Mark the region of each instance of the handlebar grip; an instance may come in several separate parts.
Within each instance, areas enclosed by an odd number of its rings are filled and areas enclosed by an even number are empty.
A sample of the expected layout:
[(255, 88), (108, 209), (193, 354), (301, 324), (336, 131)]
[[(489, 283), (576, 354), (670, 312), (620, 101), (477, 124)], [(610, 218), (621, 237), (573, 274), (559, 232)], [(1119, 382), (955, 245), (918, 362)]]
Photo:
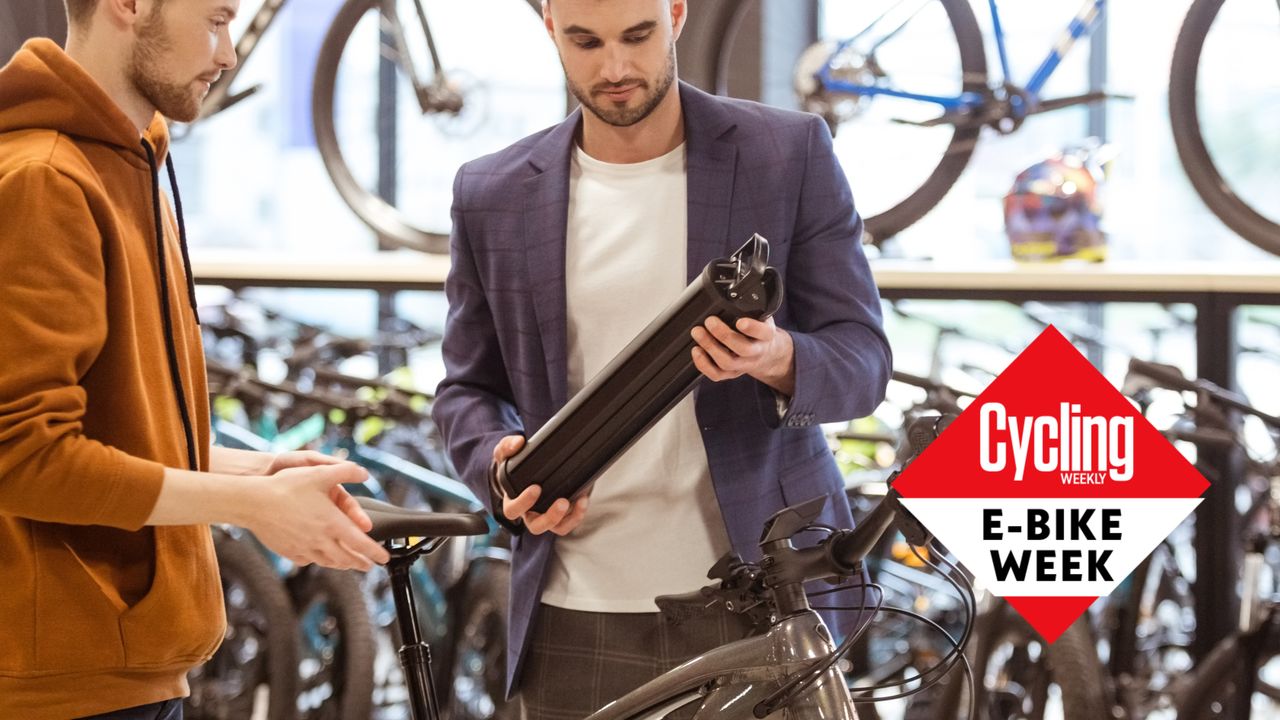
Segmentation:
[(1189, 379), (1175, 366), (1147, 361), (1136, 358), (1131, 358), (1129, 364), (1129, 372), (1141, 375), (1155, 381), (1164, 387), (1171, 390), (1197, 392), (1199, 388), (1195, 381)]
[(1210, 429), (1175, 429), (1167, 432), (1171, 439), (1187, 441), (1203, 448), (1208, 447), (1222, 449), (1232, 449), (1237, 443), (1235, 436), (1228, 431), (1214, 431)]

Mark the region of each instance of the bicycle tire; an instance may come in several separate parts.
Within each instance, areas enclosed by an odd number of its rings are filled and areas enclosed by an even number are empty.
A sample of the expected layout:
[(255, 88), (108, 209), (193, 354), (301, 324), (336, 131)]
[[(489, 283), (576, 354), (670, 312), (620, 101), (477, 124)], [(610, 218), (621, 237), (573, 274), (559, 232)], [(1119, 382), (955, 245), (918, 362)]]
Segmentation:
[[(1193, 668), (1189, 681), (1180, 689), (1176, 703), (1178, 720), (1206, 720), (1229, 717), (1235, 687), (1232, 678), (1243, 670), (1244, 652), (1240, 645), (1240, 635), (1231, 635), (1221, 641)], [(1275, 646), (1275, 638), (1267, 638), (1268, 642), (1263, 649), (1261, 667), (1280, 654), (1280, 649)], [(1280, 703), (1275, 686), (1259, 684), (1255, 692), (1271, 697), (1273, 701)]]
[[(336, 720), (371, 717), (373, 699), (375, 646), (369, 611), (358, 576), (353, 573), (309, 566), (289, 580), (299, 624), (314, 632), (300, 632), (300, 641), (303, 651), (300, 655), (298, 699), (300, 715), (304, 720)], [(307, 663), (319, 660), (322, 666), (313, 673)], [(321, 689), (326, 681), (329, 685), (327, 696)], [(318, 697), (309, 697), (309, 693), (317, 693)]]
[(1173, 53), (1170, 74), (1168, 102), (1172, 134), (1181, 163), (1192, 185), (1206, 205), (1226, 226), (1251, 243), (1271, 253), (1280, 255), (1280, 225), (1259, 213), (1234, 192), (1216, 166), (1204, 140), (1199, 120), (1197, 91), (1199, 66), (1206, 37), (1225, 0), (1195, 0), (1191, 5), (1178, 34)]
[(511, 568), (508, 561), (482, 560), (472, 563), (454, 622), (454, 632), (445, 717), (451, 720), (518, 720), (521, 716), (520, 703), (506, 700), (506, 663), (507, 609), (509, 602)]
[[(939, 203), (961, 176), (973, 153), (981, 131), (981, 126), (956, 127), (939, 163), (917, 190), (885, 211), (864, 218), (865, 232), (876, 246), (919, 220)], [(967, 0), (938, 0), (944, 7), (956, 40), (963, 77), (962, 88), (964, 92), (985, 93), (988, 89), (987, 67), (983, 38), (975, 15)], [(720, 17), (721, 32), (716, 33), (716, 89), (722, 93), (728, 86), (728, 74), (732, 66), (729, 60), (735, 34), (750, 0), (744, 0)]]
[(1046, 655), (1052, 679), (1059, 686), (1062, 696), (1064, 720), (1088, 720), (1112, 717), (1112, 705), (1109, 701), (1111, 682), (1108, 672), (1099, 657), (1087, 611), (1069, 626), (1047, 649)]
[[(978, 616), (970, 644), (972, 653), (970, 657), (973, 667), (976, 715), (974, 720), (996, 720), (1003, 717), (1018, 717), (1027, 720), (1043, 720), (1049, 685), (1047, 669), (1041, 661), (1023, 669), (1037, 674), (1029, 678), (1019, 674), (1013, 679), (1019, 688), (1028, 688), (1032, 694), (1024, 714), (1016, 716), (1009, 712), (991, 714), (995, 709), (992, 690), (986, 686), (986, 676), (995, 652), (1009, 642), (1016, 648), (1023, 647), (1029, 642), (1040, 640), (1028, 624), (1006, 602), (998, 601), (996, 605)], [(947, 698), (948, 702), (941, 710), (949, 713), (946, 717), (953, 718), (967, 706), (967, 696), (963, 691), (963, 684), (952, 685)]]
[[(362, 18), (370, 11), (377, 12), (380, 0), (348, 0), (339, 9), (329, 27), (318, 55), (312, 90), (312, 117), (317, 147), (329, 176), (342, 199), (360, 219), (386, 241), (397, 246), (427, 253), (447, 255), (449, 251), (449, 232), (432, 232), (416, 227), (394, 206), (365, 188), (357, 181), (340, 148), (334, 118), (334, 98), (340, 61), (351, 35)], [(541, 0), (526, 0), (527, 4), (541, 16)]]
[[(1088, 615), (1083, 615), (1070, 625), (1052, 644), (1044, 643), (1024, 619), (1002, 600), (997, 606), (981, 615), (975, 633), (973, 661), (978, 712), (980, 720), (993, 720), (1014, 717), (1030, 720), (1044, 720), (1051, 684), (1057, 684), (1061, 692), (1063, 720), (1098, 720), (1112, 717), (1111, 682), (1106, 668), (1098, 656)], [(993, 692), (985, 683), (988, 668), (995, 652), (1007, 642), (1021, 648), (1032, 642), (1041, 643), (1042, 653), (1037, 660), (1029, 653), (1021, 659), (1031, 661), (1033, 666), (1021, 668), (1023, 674), (1011, 677), (1013, 687), (1029, 689), (1029, 694), (1020, 700), (1023, 707), (1019, 714), (1014, 714), (1007, 705), (997, 707)], [(956, 684), (941, 708), (947, 718), (953, 718), (965, 707), (961, 684)]]
[[(191, 694), (184, 703), (184, 715), (192, 720), (218, 720), (256, 716), (258, 687), (265, 683), (269, 689), (266, 716), (270, 720), (291, 720), (296, 717), (297, 624), (292, 604), (279, 575), (259, 550), (250, 543), (214, 529), (214, 545), (222, 579), (228, 618), (227, 636), (215, 655), (207, 664), (189, 674)], [(255, 674), (252, 685), (233, 698), (210, 697), (206, 692), (206, 686), (214, 693), (231, 685), (224, 676), (229, 673), (243, 672)], [(265, 637), (265, 662), (258, 653), (248, 660), (237, 653), (237, 644), (256, 637)], [(252, 634), (235, 624), (241, 604), (255, 611), (256, 616)]]

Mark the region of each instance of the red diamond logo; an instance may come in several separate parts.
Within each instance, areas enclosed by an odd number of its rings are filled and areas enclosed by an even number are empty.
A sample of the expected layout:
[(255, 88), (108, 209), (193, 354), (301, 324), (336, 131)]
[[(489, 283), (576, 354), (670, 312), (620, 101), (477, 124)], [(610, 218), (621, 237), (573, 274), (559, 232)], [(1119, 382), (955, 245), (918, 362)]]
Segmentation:
[(1043, 332), (898, 478), (895, 485), (906, 507), (994, 594), (1004, 598), (1047, 640), (1052, 642), (1099, 597), (1110, 593), (1199, 503), (1208, 481), (1052, 326)]

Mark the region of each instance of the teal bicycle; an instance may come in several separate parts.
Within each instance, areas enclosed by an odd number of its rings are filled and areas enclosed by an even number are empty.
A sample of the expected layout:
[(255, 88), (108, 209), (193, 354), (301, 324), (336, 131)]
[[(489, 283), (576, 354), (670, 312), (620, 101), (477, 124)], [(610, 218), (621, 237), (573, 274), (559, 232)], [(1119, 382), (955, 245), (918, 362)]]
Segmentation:
[[(320, 374), (313, 388), (303, 392), (290, 382), (265, 383), (245, 371), (232, 371), (211, 363), (210, 376), (222, 397), (236, 396), (250, 409), (243, 418), (257, 418), (252, 430), (225, 418), (215, 418), (214, 429), (220, 445), (271, 452), (309, 447), (351, 459), (371, 472), (365, 484), (346, 486), (352, 494), (438, 512), (471, 512), (481, 507), (464, 484), (377, 446), (376, 438), (387, 425), (421, 423), (423, 414), (402, 392), (376, 381), (349, 377), (330, 371)], [(302, 648), (299, 709), (306, 718), (355, 717), (404, 718), (409, 695), (394, 663), (382, 661), (392, 655), (398, 631), (390, 580), (385, 572), (367, 573), (362, 584), (356, 574), (308, 568), (289, 583), (298, 609)], [(417, 623), (426, 639), (442, 651), (434, 681), (451, 690), (444, 700), (451, 718), (466, 720), (513, 717), (518, 708), (506, 702), (502, 661), (506, 635), (505, 612), (509, 591), (510, 555), (495, 523), (491, 523), (489, 533), (452, 544), (448, 551), (433, 555), (430, 562), (413, 568), (407, 579), (416, 600)], [(285, 412), (272, 416), (257, 405), (278, 402), (281, 397), (288, 399)], [(377, 400), (357, 399), (355, 386), (384, 393)], [(336, 393), (330, 387), (346, 384), (350, 392)], [(273, 441), (255, 433), (275, 434)]]

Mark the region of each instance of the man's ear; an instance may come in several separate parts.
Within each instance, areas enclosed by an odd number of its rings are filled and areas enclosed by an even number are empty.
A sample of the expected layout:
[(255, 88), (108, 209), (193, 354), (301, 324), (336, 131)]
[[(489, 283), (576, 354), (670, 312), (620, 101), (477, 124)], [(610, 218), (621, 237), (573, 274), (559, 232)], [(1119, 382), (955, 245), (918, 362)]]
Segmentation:
[[(678, 40), (684, 28), (687, 18), (687, 5), (686, 0), (672, 0), (670, 8), (673, 26), (673, 39)], [(546, 4), (546, 0), (544, 0), (544, 5)]]
[(153, 4), (152, 0), (99, 0), (95, 9), (95, 19), (107, 22), (111, 27), (117, 30), (127, 30), (137, 25), (139, 21), (149, 13)]
[(550, 0), (542, 0), (542, 10), (544, 25), (548, 35), (554, 43), (554, 25), (551, 13), (550, 4)]

